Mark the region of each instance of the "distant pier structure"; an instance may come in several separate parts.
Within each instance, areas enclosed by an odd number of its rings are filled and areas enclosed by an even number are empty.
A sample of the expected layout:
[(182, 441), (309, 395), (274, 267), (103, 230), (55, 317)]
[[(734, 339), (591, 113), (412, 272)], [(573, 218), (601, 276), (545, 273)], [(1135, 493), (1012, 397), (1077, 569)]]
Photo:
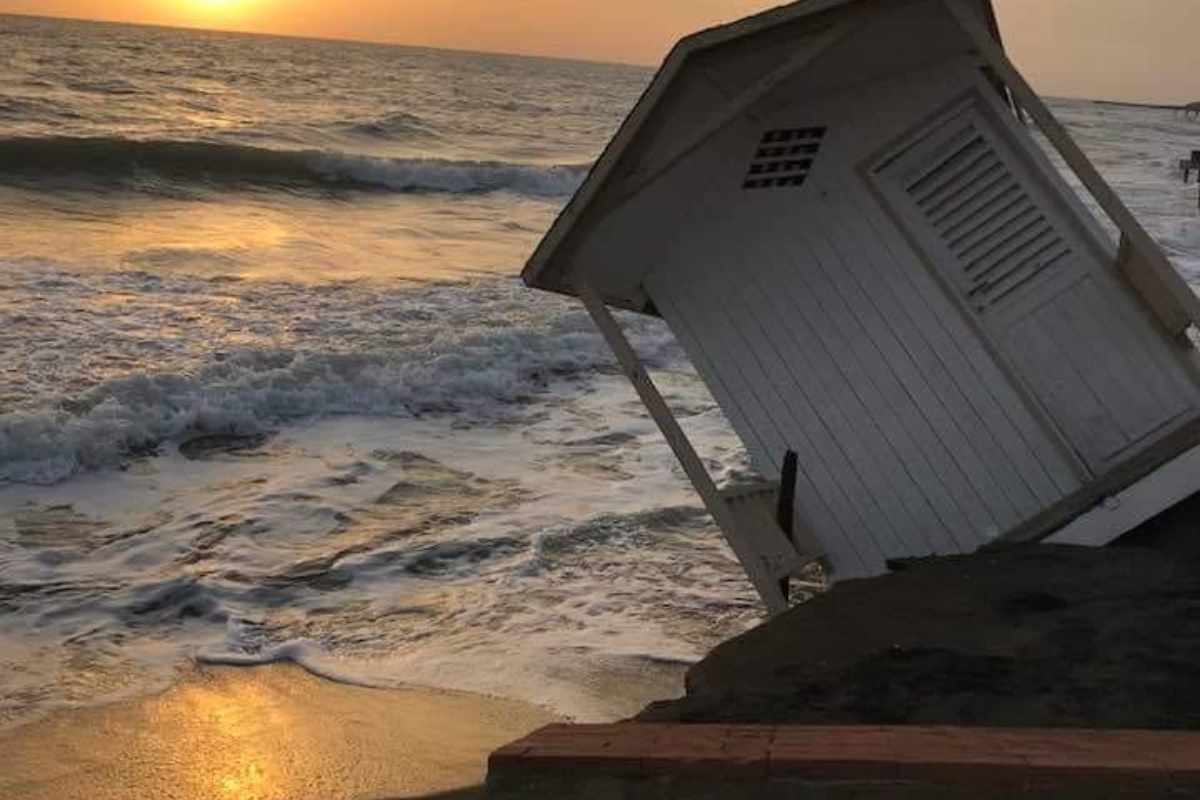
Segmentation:
[(1193, 171), (1200, 171), (1200, 150), (1193, 150), (1188, 158), (1181, 159), (1180, 166), (1182, 172), (1184, 183), (1188, 183), (1190, 176)]
[(1192, 118), (1200, 118), (1200, 101), (1187, 104), (1161, 104), (1125, 101), (1105, 100), (1094, 100), (1095, 105), (1146, 109), (1167, 110)]
[[(1200, 177), (1200, 150), (1192, 150), (1189, 157), (1181, 159), (1180, 168), (1185, 185), (1189, 180), (1192, 172), (1196, 172)], [(1200, 102), (1195, 102), (1178, 107), (1179, 112), (1183, 114), (1185, 118), (1200, 119)], [(1200, 199), (1197, 204), (1200, 205)]]

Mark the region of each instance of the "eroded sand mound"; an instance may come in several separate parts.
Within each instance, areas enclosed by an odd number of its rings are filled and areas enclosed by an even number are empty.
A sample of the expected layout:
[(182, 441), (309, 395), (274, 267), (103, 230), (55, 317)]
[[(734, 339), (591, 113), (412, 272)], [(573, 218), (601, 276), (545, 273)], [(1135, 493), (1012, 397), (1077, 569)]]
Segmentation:
[(714, 722), (933, 724), (1200, 729), (1200, 562), (1175, 541), (1163, 546), (1162, 531), (1150, 531), (1157, 548), (1129, 546), (1100, 550), (1039, 545), (1010, 552), (925, 561), (886, 577), (840, 584), (834, 591), (722, 645), (689, 672), (686, 698), (649, 707), (640, 720)]

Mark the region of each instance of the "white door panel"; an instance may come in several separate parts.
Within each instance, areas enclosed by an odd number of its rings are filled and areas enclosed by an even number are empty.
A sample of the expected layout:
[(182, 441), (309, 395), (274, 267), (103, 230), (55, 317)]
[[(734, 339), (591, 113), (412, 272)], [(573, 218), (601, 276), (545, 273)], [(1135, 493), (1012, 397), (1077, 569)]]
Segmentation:
[(872, 171), (877, 186), (928, 257), (942, 283), (975, 320), (1009, 368), (1022, 381), (1087, 466), (1097, 474), (1155, 432), (1195, 412), (1197, 387), (1169, 351), (1171, 344), (1139, 307), (1138, 302), (1064, 215), (1064, 206), (1054, 202), (1045, 179), (1005, 137), (1000, 125), (974, 99), (920, 130)]

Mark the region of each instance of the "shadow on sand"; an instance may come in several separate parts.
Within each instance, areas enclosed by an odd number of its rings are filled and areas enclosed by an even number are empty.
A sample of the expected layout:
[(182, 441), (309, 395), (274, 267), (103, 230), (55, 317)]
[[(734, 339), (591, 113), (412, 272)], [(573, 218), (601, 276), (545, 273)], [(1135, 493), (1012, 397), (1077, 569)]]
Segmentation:
[(382, 798), (379, 800), (482, 800), (485, 796), (485, 788), (481, 785), (448, 792), (405, 798)]

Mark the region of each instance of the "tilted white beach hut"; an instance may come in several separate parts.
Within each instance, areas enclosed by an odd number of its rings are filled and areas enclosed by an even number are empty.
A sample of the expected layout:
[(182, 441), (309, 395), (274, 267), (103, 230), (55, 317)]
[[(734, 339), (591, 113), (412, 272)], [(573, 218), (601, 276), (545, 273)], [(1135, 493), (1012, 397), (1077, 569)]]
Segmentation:
[[(991, 543), (1045, 540), (1103, 544), (1200, 489), (1200, 366), (1188, 330), (1200, 317), (1198, 299), (1005, 56), (990, 0), (807, 0), (686, 38), (680, 43), (524, 270), (527, 285), (582, 298), (770, 609), (787, 607), (781, 582), (817, 557), (839, 578), (879, 574), (892, 559), (970, 552)], [(799, 454), (791, 537), (775, 521), (773, 493), (719, 492), (609, 312), (609, 306), (662, 316), (677, 336), (764, 475), (778, 480), (786, 452)], [(1038, 126), (1122, 234), (1117, 247), (1031, 137), (1025, 116)]]

